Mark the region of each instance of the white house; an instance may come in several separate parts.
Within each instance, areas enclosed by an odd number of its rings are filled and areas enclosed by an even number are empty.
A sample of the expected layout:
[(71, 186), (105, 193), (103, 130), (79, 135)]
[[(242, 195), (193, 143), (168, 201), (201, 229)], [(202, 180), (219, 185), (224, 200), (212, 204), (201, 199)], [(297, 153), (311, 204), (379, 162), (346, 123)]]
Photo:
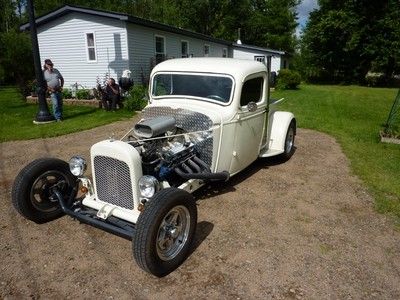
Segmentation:
[(281, 69), (288, 68), (288, 61), (285, 56), (285, 52), (276, 50), (259, 47), (256, 46), (246, 45), (239, 43), (232, 43), (232, 57), (240, 59), (256, 60), (257, 61), (264, 62), (268, 56), (271, 56), (271, 72), (277, 72)]
[[(230, 57), (261, 60), (261, 56), (273, 55), (273, 71), (278, 69), (282, 66), (281, 59), (283, 52), (251, 46), (241, 45), (190, 31), (148, 20), (124, 14), (66, 5), (36, 19), (40, 54), (42, 63), (46, 58), (50, 58), (63, 75), (65, 80), (65, 87), (72, 87), (75, 83), (89, 89), (96, 86), (97, 80), (101, 81), (107, 76), (119, 79), (124, 70), (130, 70), (135, 83), (146, 82), (153, 66), (159, 61), (170, 58), (189, 57), (202, 57), (206, 56), (215, 57)], [(20, 26), (21, 31), (29, 29), (29, 23)]]

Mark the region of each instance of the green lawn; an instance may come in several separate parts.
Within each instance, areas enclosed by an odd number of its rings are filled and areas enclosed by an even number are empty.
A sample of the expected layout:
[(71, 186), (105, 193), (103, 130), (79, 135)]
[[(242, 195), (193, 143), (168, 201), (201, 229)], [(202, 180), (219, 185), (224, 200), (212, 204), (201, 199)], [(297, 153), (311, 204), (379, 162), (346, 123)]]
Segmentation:
[(353, 172), (363, 180), (376, 199), (376, 206), (379, 211), (396, 215), (400, 222), (400, 145), (380, 143), (379, 133), (387, 119), (398, 89), (372, 88), (353, 86), (331, 86), (301, 85), (299, 90), (285, 91), (276, 91), (272, 93), (272, 97), (277, 98), (285, 97), (286, 101), (281, 104), (281, 108), (291, 111), (296, 115), (299, 127), (313, 129), (330, 134), (337, 139), (346, 155), (350, 160)]
[(108, 112), (94, 107), (74, 106), (68, 106), (64, 105), (64, 121), (60, 123), (53, 123), (37, 125), (32, 123), (38, 111), (38, 104), (27, 104), (14, 87), (0, 87), (0, 142), (15, 140), (31, 139), (38, 138), (57, 136), (78, 131), (92, 128), (124, 119), (132, 117), (133, 113), (125, 110), (119, 110), (116, 112)]

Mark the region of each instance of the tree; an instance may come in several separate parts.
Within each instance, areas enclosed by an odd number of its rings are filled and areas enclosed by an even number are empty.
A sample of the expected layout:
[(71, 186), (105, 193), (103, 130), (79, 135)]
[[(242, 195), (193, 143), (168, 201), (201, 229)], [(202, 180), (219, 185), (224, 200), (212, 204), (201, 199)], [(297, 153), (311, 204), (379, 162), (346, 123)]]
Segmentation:
[(310, 79), (333, 82), (363, 82), (368, 71), (383, 72), (388, 79), (395, 73), (399, 71), (400, 63), (400, 7), (397, 0), (374, 1), (368, 0), (343, 0), (339, 1), (327, 0), (320, 0), (318, 10), (311, 13), (301, 43), (301, 54), (304, 61), (304, 73)]
[(259, 46), (282, 50), (293, 53), (295, 48), (296, 40), (294, 35), (297, 24), (296, 19), (297, 16), (295, 10), (300, 1), (296, 0), (251, 0), (249, 14), (250, 16), (245, 24), (243, 36), (246, 43), (257, 45)]

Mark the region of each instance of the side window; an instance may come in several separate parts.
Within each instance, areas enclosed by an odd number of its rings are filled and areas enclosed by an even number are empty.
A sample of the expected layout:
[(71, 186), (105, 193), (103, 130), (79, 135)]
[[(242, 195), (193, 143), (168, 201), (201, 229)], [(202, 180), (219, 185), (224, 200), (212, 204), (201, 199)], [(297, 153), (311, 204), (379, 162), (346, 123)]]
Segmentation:
[(165, 60), (165, 38), (162, 36), (155, 36), (155, 50), (156, 62), (158, 63), (164, 60)]
[(209, 56), (210, 50), (210, 45), (206, 44), (204, 46), (204, 56), (207, 57)]
[(262, 99), (262, 95), (264, 79), (263, 77), (259, 77), (251, 79), (250, 79), (246, 81), (243, 85), (241, 94), (240, 103), (241, 106), (245, 106), (250, 102), (252, 101), (257, 103), (258, 102)]
[(188, 51), (189, 53), (188, 47), (189, 49), (188, 42), (189, 41), (182, 40), (181, 43), (181, 54), (182, 58), (188, 57)]
[(86, 33), (86, 38), (87, 56), (87, 60), (90, 61), (95, 61), (97, 60), (96, 55), (95, 38), (94, 33)]

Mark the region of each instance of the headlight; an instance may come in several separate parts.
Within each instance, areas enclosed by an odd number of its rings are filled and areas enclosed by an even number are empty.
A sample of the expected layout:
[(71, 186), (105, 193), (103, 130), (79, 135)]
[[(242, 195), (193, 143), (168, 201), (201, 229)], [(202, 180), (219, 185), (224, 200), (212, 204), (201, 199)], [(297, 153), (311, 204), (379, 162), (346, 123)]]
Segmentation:
[(159, 184), (158, 180), (154, 177), (153, 176), (145, 175), (146, 176), (142, 176), (139, 180), (139, 188), (141, 195), (145, 198), (150, 198), (157, 192), (159, 188)]
[(69, 164), (70, 170), (73, 175), (78, 176), (82, 176), (86, 170), (87, 165), (85, 160), (83, 157), (77, 156), (75, 156), (70, 159)]

